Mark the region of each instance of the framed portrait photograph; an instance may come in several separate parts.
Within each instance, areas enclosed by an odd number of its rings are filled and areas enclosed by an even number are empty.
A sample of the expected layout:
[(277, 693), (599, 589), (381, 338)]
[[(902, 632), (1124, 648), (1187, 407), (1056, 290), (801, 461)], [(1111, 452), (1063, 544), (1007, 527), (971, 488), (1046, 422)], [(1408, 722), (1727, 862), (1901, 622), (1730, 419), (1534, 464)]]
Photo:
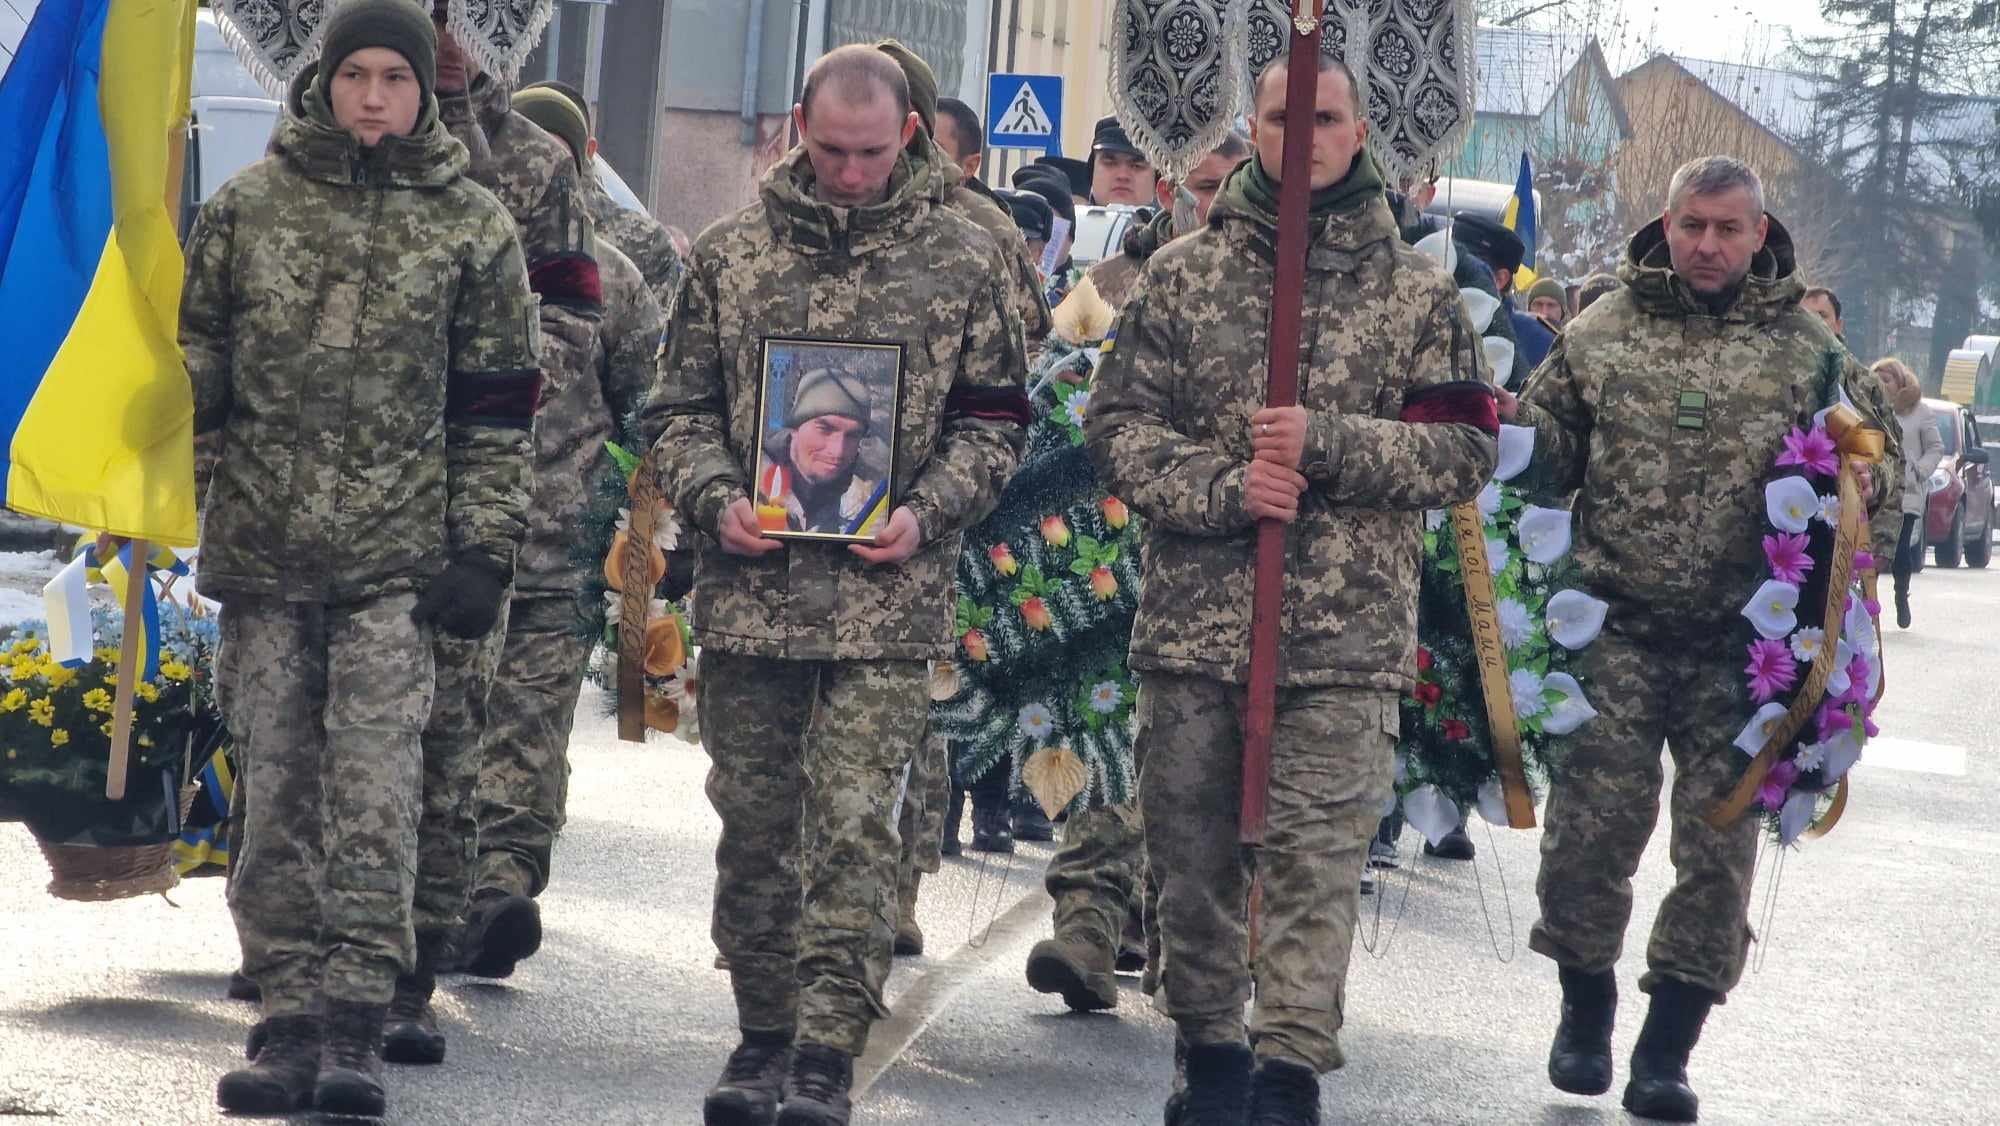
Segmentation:
[(896, 435), (901, 404), (904, 351), (902, 343), (768, 336), (763, 339), (753, 500), (761, 530), (770, 538), (869, 543), (884, 526), (895, 505)]

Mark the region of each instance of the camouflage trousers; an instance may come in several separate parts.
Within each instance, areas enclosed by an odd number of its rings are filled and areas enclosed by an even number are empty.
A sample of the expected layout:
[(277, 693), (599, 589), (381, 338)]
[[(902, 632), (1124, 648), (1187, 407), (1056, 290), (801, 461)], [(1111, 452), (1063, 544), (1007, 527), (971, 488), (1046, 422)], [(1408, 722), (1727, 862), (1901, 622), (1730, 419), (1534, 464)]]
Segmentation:
[(232, 595), (221, 612), (216, 688), (232, 735), (241, 746), (244, 823), (241, 850), (226, 892), (243, 950), (243, 970), (260, 985), (266, 1017), (294, 1015), (314, 1009), (319, 998), (385, 1004), (415, 955), (411, 908), (415, 884), (421, 761), (420, 733), (432, 704), (434, 674), (431, 632), (410, 620), (416, 595), (403, 593), (338, 607)]
[(570, 771), (567, 752), (583, 677), (594, 644), (580, 633), (575, 601), (571, 596), (515, 598), (510, 607), (503, 650), (495, 678), (478, 778), (475, 895), (482, 898), (490, 892), (536, 896), (547, 886), (555, 838), (564, 824)]
[(741, 1028), (754, 1031), (796, 1030), (798, 1040), (861, 1054), (872, 1022), (887, 1013), (882, 997), (897, 914), (895, 879), (900, 850), (894, 805), (928, 710), (928, 674), (922, 661), (796, 661), (738, 656), (708, 648), (700, 656), (702, 740), (713, 761), (705, 788), (722, 821), (712, 932), (717, 947), (728, 960)]
[[(1139, 783), (1147, 856), (1160, 885), (1161, 987), (1154, 1001), (1193, 1045), (1250, 1042), (1259, 1057), (1281, 1059), (1325, 1072), (1344, 1065), (1337, 1034), (1343, 1020), (1344, 984), (1358, 908), (1359, 881), (1368, 843), (1391, 788), (1393, 747), (1399, 722), (1398, 701), (1391, 692), (1339, 687), (1281, 689), (1277, 696), (1265, 842), (1254, 848), (1239, 845), (1243, 687), (1209, 679), (1148, 672), (1141, 676), (1136, 742), (1146, 761)], [(1257, 923), (1261, 943), (1253, 966), (1248, 953), (1248, 897), (1254, 873), (1262, 882)], [(1253, 996), (1256, 1002), (1246, 1031), (1242, 1007)]]
[(927, 727), (911, 760), (898, 822), (898, 831), (901, 842), (897, 881), (899, 897), (913, 891), (923, 874), (933, 874), (940, 870), (944, 815), (950, 799), (949, 742), (934, 733)]
[[(1157, 886), (1148, 874), (1142, 818), (1138, 801), (1127, 804), (1095, 808), (1070, 815), (1064, 822), (1060, 845), (1045, 873), (1045, 888), (1054, 901), (1052, 927), (1055, 934), (1078, 934), (1097, 947), (1119, 953), (1122, 946), (1147, 944), (1149, 958), (1157, 962)], [(1144, 766), (1139, 747), (1135, 748), (1135, 774)]]
[(415, 926), (422, 931), (443, 931), (463, 924), (470, 892), (476, 833), (475, 798), (479, 777), (482, 741), (488, 722), (489, 698), (507, 629), (508, 607), (504, 603), (500, 619), (489, 633), (474, 641), (436, 634), (436, 698), (422, 737), (423, 780), (422, 815), (419, 837)]
[(1665, 742), (1676, 766), (1671, 799), (1671, 856), (1677, 879), (1660, 906), (1647, 950), (1648, 972), (1639, 983), (1645, 992), (1664, 976), (1725, 995), (1741, 978), (1751, 937), (1748, 915), (1760, 829), (1755, 814), (1722, 831), (1710, 827), (1703, 816), (1727, 797), (1748, 761), (1732, 743), (1748, 718), (1738, 655), (1718, 655), (1713, 646), (1646, 645), (1608, 629), (1580, 655), (1584, 664), (1577, 671), (1600, 715), (1562, 741), (1546, 808), (1537, 889), (1542, 916), (1530, 932), (1530, 948), (1567, 967), (1593, 972), (1611, 969), (1619, 959), (1633, 903), (1631, 880), (1657, 821), (1664, 775), (1661, 747)]

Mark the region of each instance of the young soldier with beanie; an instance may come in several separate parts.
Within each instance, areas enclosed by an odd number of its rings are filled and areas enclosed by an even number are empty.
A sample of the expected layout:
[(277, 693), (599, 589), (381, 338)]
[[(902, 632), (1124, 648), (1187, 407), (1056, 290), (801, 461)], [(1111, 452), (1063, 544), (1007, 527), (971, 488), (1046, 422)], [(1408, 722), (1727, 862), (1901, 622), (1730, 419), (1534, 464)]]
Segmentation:
[(323, 58), (295, 79), (267, 157), (237, 175), (205, 204), (189, 242), (180, 335), (194, 389), (196, 433), (220, 435), (221, 451), (203, 508), (201, 592), (223, 603), (216, 688), (243, 756), (244, 846), (229, 892), (248, 974), (262, 990), (264, 1041), (252, 1064), (222, 1077), (217, 1100), (229, 1112), (284, 1113), (303, 1108), (376, 1116), (386, 1108), (378, 1059), (387, 1003), (414, 961), (411, 922), (420, 792), (420, 733), (432, 707), (435, 636), (479, 637), (498, 621), (525, 520), (531, 422), (539, 385), (534, 304), (514, 227), (491, 194), (466, 179), (467, 151), (442, 128), (434, 95), (434, 33), (426, 12), (407, 0), (349, 0), (327, 24)]

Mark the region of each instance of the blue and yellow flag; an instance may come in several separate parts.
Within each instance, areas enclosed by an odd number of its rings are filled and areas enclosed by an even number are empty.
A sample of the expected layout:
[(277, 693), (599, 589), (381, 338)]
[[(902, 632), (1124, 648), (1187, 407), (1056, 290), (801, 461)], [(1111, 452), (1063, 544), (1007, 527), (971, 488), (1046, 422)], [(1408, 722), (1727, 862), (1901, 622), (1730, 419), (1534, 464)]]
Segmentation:
[(1537, 221), (1532, 166), (1529, 154), (1522, 152), (1514, 195), (1510, 200), (1503, 216), (1503, 225), (1516, 233), (1523, 243), (1524, 251), (1521, 268), (1514, 274), (1514, 288), (1520, 292), (1525, 292), (1534, 285), (1537, 275), (1534, 268), (1536, 253), (1536, 227)]
[(0, 430), (7, 438), (4, 503), (19, 512), (180, 547), (195, 544), (191, 389), (176, 341), (183, 262), (168, 200), (178, 196), (180, 152), (189, 106), (196, 0), (42, 0), (0, 85), (0, 342)]

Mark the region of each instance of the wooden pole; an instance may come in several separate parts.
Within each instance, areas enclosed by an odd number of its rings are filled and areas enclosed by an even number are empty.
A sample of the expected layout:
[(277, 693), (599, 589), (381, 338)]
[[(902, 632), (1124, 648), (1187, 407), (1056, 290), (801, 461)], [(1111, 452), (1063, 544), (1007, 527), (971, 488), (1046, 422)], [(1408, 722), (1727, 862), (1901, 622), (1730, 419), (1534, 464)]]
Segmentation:
[[(1286, 100), (1286, 127), (1281, 171), (1274, 286), (1270, 318), (1266, 406), (1281, 407), (1298, 403), (1298, 368), (1307, 246), (1306, 220), (1310, 193), (1311, 149), (1316, 106), (1321, 0), (1297, 0), (1298, 19), (1289, 49)], [(1275, 699), (1277, 655), (1285, 573), (1286, 529), (1281, 521), (1266, 519), (1257, 526), (1249, 680), (1244, 722), (1245, 737), (1239, 837), (1246, 844), (1260, 844), (1265, 836)]]
[(144, 629), (143, 605), (150, 547), (145, 540), (131, 540), (130, 565), (127, 569), (123, 635), (114, 707), (113, 726), (107, 771), (106, 798), (113, 801), (122, 800), (126, 792), (136, 684), (138, 676), (139, 646)]

